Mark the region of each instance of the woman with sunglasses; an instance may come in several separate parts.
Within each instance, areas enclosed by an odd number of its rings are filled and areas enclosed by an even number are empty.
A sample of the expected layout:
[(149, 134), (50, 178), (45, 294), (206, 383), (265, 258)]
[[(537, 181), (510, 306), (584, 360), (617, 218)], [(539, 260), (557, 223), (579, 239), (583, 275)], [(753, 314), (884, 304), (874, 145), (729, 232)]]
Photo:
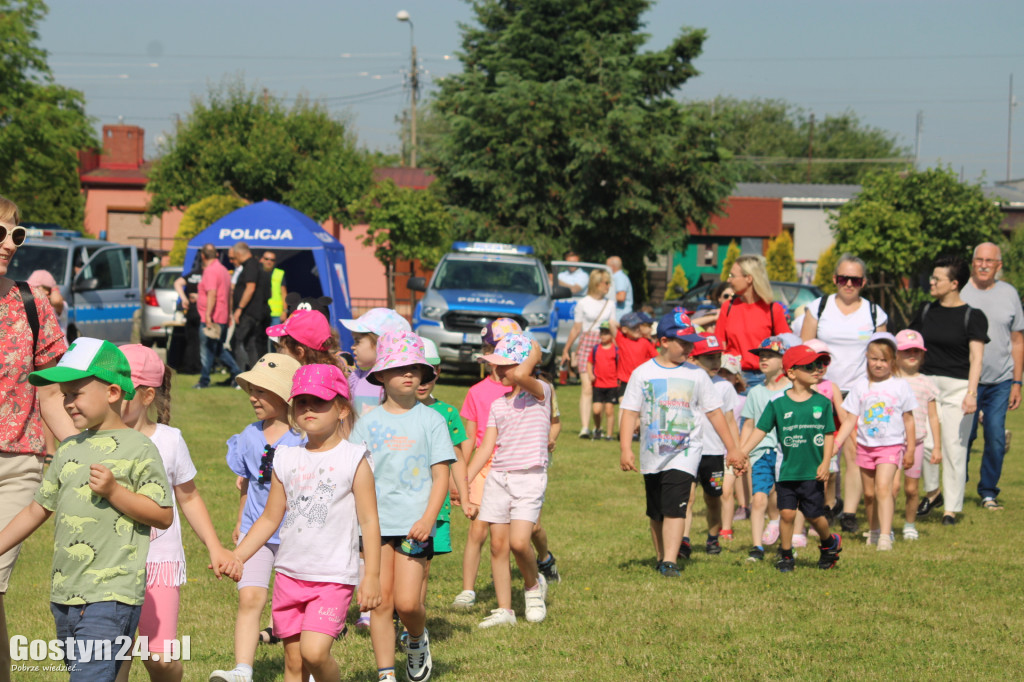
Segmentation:
[(724, 345), (726, 354), (741, 356), (741, 365), (743, 376), (749, 388), (764, 383), (764, 375), (759, 368), (759, 358), (748, 350), (758, 347), (764, 338), (791, 332), (782, 306), (774, 302), (774, 295), (766, 269), (764, 256), (746, 255), (738, 257), (730, 269), (728, 281), (735, 295), (723, 305), (715, 325), (715, 334)]
[[(866, 350), (870, 338), (874, 333), (886, 331), (887, 317), (885, 311), (860, 295), (866, 283), (866, 266), (863, 260), (847, 253), (839, 258), (833, 277), (838, 293), (817, 299), (807, 304), (801, 334), (803, 340), (818, 339), (827, 344), (832, 352), (832, 360), (825, 377), (836, 384), (845, 396), (856, 383), (867, 378)], [(840, 522), (843, 531), (852, 533), (857, 531), (856, 513), (862, 494), (861, 479), (856, 461), (855, 442), (851, 439), (842, 447), (847, 471), (851, 473), (843, 477), (843, 507)]]
[[(31, 372), (54, 366), (67, 349), (56, 315), (44, 291), (40, 288), (30, 289), (27, 284), (17, 283), (6, 276), (18, 249), (27, 237), (27, 230), (20, 225), (21, 212), (14, 202), (0, 196), (0, 368), (0, 392), (4, 396), (0, 422), (0, 527), (5, 527), (21, 509), (30, 503), (42, 480), (45, 446), (43, 419), (59, 441), (74, 435), (76, 431), (63, 407), (63, 399), (57, 384), (35, 388), (26, 379)], [(0, 681), (10, 679), (9, 640), (3, 606), (3, 600), (19, 548), (15, 548), (0, 557)], [(39, 332), (33, 331), (25, 301), (30, 291)]]

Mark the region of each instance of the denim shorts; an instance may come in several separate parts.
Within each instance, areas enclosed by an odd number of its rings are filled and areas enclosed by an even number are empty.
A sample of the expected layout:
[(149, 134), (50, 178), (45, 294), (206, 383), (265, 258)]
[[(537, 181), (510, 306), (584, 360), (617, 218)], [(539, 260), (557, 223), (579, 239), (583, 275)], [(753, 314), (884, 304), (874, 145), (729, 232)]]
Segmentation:
[(120, 648), (115, 642), (118, 637), (133, 638), (139, 622), (142, 605), (133, 606), (114, 601), (104, 601), (78, 605), (65, 605), (51, 602), (51, 609), (55, 622), (57, 639), (94, 640), (92, 651), (96, 651), (98, 642), (110, 642), (111, 655), (107, 657), (104, 644), (103, 660), (82, 660), (81, 647), (76, 647), (73, 661), (65, 652), (65, 663), (70, 668), (70, 682), (93, 682), (97, 680), (114, 680), (122, 662), (114, 659)]
[(776, 483), (778, 472), (778, 461), (779, 457), (776, 450), (769, 450), (754, 463), (751, 470), (752, 482), (752, 494), (762, 493), (768, 496)]

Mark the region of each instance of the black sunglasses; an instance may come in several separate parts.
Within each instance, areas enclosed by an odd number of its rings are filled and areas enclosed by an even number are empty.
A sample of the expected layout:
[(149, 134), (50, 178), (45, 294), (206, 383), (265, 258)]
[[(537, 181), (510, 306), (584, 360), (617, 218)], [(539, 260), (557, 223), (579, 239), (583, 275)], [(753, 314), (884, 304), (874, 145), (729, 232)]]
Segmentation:
[(820, 371), (828, 367), (830, 360), (829, 358), (820, 358), (810, 363), (801, 365), (796, 365), (794, 369), (810, 372)]
[(840, 275), (836, 275), (835, 278), (837, 284), (841, 286), (847, 286), (847, 285), (859, 288), (864, 285), (865, 278), (861, 276), (860, 277), (856, 277)]
[(27, 235), (26, 227), (18, 226), (8, 229), (7, 227), (0, 225), (0, 244), (6, 241), (9, 234), (14, 245), (17, 247), (21, 246), (25, 242)]
[(264, 447), (264, 452), (261, 458), (258, 482), (265, 484), (271, 482), (273, 467), (273, 463), (275, 452), (275, 448), (268, 444)]

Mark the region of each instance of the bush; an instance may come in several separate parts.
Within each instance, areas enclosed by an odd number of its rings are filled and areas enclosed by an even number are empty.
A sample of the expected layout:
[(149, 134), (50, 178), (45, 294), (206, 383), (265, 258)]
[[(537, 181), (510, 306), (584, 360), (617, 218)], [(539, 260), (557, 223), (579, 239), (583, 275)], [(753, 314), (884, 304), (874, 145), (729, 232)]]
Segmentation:
[(665, 299), (681, 298), (690, 288), (689, 282), (681, 265), (676, 265), (674, 269), (673, 275), (667, 286)]
[(820, 254), (817, 264), (813, 284), (821, 289), (827, 294), (832, 294), (836, 293), (836, 287), (833, 281), (833, 275), (835, 271), (839, 256), (836, 252), (835, 244), (834, 243)]
[(727, 252), (723, 264), (720, 277), (722, 281), (727, 281), (732, 266), (737, 258), (739, 258), (741, 254), (740, 248), (735, 240), (731, 240), (727, 249)]
[(782, 282), (796, 282), (798, 278), (796, 268), (792, 238), (788, 232), (784, 230), (777, 238), (771, 240), (767, 252), (767, 272), (770, 280)]

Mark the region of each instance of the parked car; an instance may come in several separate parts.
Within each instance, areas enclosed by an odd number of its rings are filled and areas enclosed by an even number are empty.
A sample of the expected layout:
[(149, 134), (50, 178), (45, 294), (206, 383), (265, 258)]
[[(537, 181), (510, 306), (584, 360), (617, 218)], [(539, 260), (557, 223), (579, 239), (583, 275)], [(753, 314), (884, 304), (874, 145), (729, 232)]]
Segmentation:
[(174, 321), (178, 306), (178, 293), (173, 287), (173, 283), (182, 275), (182, 266), (169, 266), (163, 268), (154, 276), (151, 287), (144, 297), (142, 312), (141, 343), (148, 345), (165, 345), (168, 337), (168, 329), (166, 323)]
[(476, 355), (480, 351), (482, 329), (498, 317), (510, 317), (532, 333), (543, 352), (542, 366), (549, 366), (554, 362), (555, 338), (560, 322), (555, 300), (571, 297), (571, 292), (566, 286), (552, 285), (547, 271), (529, 246), (481, 242), (454, 242), (451, 251), (443, 256), (429, 282), (421, 277), (410, 278), (408, 285), (411, 290), (425, 292), (423, 299), (416, 305), (412, 325), (415, 333), (436, 343), (443, 365), (461, 371), (477, 371)]
[[(771, 282), (775, 299), (787, 308), (790, 320), (797, 309), (824, 295), (821, 289), (813, 285), (790, 282), (776, 282)], [(703, 305), (709, 304), (716, 307), (709, 299), (710, 291), (718, 283), (713, 281), (701, 284), (689, 290), (681, 299), (667, 300), (660, 304), (654, 306), (656, 319), (676, 307), (682, 307), (691, 313)]]
[(68, 340), (72, 341), (80, 335), (105, 339), (117, 344), (127, 343), (131, 340), (133, 323), (141, 304), (140, 255), (136, 246), (116, 244), (88, 237), (71, 230), (29, 228), (25, 243), (18, 248), (8, 268), (8, 278), (25, 281), (34, 270), (43, 269), (52, 274), (68, 306)]

